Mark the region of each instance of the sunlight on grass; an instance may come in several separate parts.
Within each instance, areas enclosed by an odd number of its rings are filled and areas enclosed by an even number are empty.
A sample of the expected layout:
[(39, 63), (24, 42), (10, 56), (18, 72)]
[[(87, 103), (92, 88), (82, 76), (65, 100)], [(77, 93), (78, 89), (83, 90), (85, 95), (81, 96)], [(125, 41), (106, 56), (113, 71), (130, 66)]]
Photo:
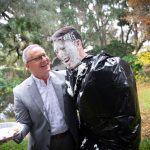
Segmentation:
[(138, 96), (140, 101), (142, 102), (143, 100), (144, 104), (144, 107), (149, 110), (150, 110), (150, 87), (144, 87), (146, 88), (141, 87), (142, 89), (139, 88)]

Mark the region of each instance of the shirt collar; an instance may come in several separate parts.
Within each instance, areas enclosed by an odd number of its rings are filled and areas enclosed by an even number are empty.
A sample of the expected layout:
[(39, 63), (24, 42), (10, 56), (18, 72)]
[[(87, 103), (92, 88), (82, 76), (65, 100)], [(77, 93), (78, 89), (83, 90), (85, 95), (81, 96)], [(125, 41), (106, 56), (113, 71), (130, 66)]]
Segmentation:
[[(45, 82), (43, 80), (36, 77), (32, 74), (33, 75), (31, 75), (33, 79), (34, 79), (37, 84), (38, 85), (42, 86), (46, 86)], [(47, 83), (51, 82), (50, 81), (50, 72), (49, 74), (49, 78), (48, 76)]]

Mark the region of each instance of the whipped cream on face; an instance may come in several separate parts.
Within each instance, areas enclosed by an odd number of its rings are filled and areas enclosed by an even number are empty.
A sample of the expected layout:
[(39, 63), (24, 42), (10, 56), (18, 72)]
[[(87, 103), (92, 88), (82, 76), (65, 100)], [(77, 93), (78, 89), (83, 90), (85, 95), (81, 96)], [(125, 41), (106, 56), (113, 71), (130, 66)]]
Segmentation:
[(54, 44), (54, 50), (57, 56), (67, 68), (71, 69), (75, 67), (75, 66), (81, 62), (79, 52), (75, 44), (71, 41), (55, 41)]

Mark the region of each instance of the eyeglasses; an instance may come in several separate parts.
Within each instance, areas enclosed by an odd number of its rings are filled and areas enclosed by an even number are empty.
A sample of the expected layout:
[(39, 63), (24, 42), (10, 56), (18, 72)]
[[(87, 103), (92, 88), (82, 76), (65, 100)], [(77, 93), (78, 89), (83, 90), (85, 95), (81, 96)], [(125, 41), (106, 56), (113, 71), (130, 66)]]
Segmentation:
[(44, 56), (44, 58), (48, 56), (45, 54), (43, 54), (35, 58), (28, 60), (27, 63), (32, 62), (30, 61), (34, 61), (37, 62), (42, 61), (42, 60)]

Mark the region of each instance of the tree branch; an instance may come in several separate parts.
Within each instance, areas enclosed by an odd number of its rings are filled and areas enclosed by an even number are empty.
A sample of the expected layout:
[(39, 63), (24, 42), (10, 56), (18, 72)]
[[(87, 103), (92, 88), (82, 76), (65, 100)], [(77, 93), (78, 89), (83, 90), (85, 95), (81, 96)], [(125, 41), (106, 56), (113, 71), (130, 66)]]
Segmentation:
[(4, 18), (4, 19), (9, 20), (10, 18), (5, 12), (4, 10), (2, 13), (1, 13)]
[(131, 32), (133, 26), (132, 24), (129, 26), (129, 30), (128, 30), (125, 43), (127, 44), (130, 32)]
[(143, 43), (147, 40), (145, 39), (141, 41), (138, 46), (135, 50), (136, 54), (138, 53), (140, 49), (143, 45)]

